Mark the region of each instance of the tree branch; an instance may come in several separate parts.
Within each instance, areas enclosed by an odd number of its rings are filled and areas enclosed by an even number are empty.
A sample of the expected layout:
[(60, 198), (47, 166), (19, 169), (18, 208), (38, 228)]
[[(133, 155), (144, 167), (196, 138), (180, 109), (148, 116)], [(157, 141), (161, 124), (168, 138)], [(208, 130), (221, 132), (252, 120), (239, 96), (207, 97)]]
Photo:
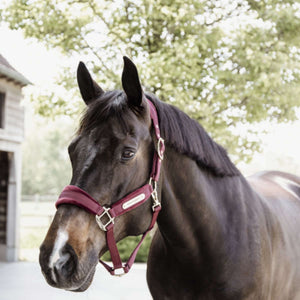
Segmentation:
[(109, 69), (107, 65), (106, 65), (104, 61), (95, 50), (92, 46), (90, 46), (88, 42), (85, 38), (85, 37), (81, 35), (81, 37), (85, 43), (87, 48), (91, 49), (90, 50), (93, 54), (100, 62), (105, 69), (110, 75), (110, 76), (114, 77), (115, 76), (114, 72), (112, 72), (110, 68)]
[(246, 95), (240, 102), (229, 105), (231, 106), (227, 106), (224, 108), (220, 109), (217, 111), (213, 112), (213, 115), (217, 115), (233, 107), (241, 108), (242, 106), (246, 104), (249, 99), (248, 95), (247, 97)]
[(92, 10), (95, 16), (99, 18), (105, 25), (111, 34), (115, 36), (121, 41), (124, 43), (126, 43), (126, 39), (125, 41), (119, 34), (112, 30), (111, 26), (110, 25), (106, 20), (101, 13), (97, 11), (95, 5), (94, 1), (88, 1), (88, 4), (89, 6)]
[[(204, 25), (210, 27), (208, 26), (212, 26), (219, 22), (224, 21), (234, 16), (234, 13), (235, 13), (239, 10), (238, 9), (242, 7), (243, 6), (239, 3), (235, 8), (228, 12), (227, 13), (227, 14), (221, 16), (213, 21), (208, 23), (206, 21)], [(245, 10), (247, 11), (251, 10), (249, 9)], [(235, 16), (236, 16), (240, 15), (238, 14), (236, 15)]]

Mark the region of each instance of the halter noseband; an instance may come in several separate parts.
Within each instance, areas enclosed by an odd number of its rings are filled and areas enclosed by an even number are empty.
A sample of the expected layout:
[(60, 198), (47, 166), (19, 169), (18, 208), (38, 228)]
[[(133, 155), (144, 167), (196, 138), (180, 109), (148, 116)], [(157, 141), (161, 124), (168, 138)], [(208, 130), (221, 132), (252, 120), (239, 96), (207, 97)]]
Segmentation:
[[(150, 115), (154, 128), (157, 141), (156, 151), (154, 152), (152, 170), (149, 182), (140, 188), (132, 192), (109, 207), (102, 206), (86, 192), (76, 186), (69, 185), (64, 188), (56, 203), (56, 207), (62, 204), (72, 204), (80, 207), (95, 215), (96, 221), (100, 228), (106, 232), (106, 240), (111, 257), (113, 268), (101, 260), (98, 261), (109, 271), (111, 275), (122, 275), (129, 272), (130, 269), (134, 262), (139, 249), (148, 232), (154, 227), (158, 214), (161, 209), (161, 205), (158, 198), (157, 191), (157, 183), (159, 179), (161, 166), (165, 149), (164, 140), (161, 138), (157, 112), (155, 107), (149, 99), (148, 103), (150, 107)], [(130, 211), (146, 202), (150, 197), (152, 195), (153, 202), (152, 209), (153, 213), (151, 222), (148, 228), (144, 233), (140, 241), (132, 253), (127, 263), (123, 265), (120, 256), (114, 237), (114, 233), (113, 231), (115, 218)]]

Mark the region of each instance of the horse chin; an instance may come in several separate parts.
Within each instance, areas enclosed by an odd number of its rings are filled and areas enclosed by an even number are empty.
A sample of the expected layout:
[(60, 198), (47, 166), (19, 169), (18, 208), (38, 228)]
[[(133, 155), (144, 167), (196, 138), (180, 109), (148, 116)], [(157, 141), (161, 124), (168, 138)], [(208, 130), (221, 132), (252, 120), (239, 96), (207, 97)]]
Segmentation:
[(42, 271), (43, 274), (48, 284), (53, 287), (66, 290), (67, 291), (78, 292), (82, 292), (88, 289), (92, 282), (96, 270), (96, 266), (94, 266), (83, 279), (79, 280), (73, 280), (72, 279), (70, 283), (62, 282), (58, 283), (54, 281), (53, 282), (52, 275), (51, 276), (49, 272), (46, 273)]
[(91, 284), (92, 283), (96, 268), (95, 266), (87, 275), (85, 279), (83, 281), (80, 286), (75, 288), (67, 289), (68, 291), (77, 292), (83, 292), (88, 289)]

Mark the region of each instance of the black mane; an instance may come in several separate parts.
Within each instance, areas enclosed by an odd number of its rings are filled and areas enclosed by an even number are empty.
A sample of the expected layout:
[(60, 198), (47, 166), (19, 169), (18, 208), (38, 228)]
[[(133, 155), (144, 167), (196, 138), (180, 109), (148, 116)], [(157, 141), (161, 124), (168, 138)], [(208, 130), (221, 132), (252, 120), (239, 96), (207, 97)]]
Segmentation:
[[(127, 102), (125, 92), (118, 90), (113, 91), (105, 92), (102, 96), (95, 100), (87, 106), (85, 111), (81, 119), (80, 125), (78, 130), (78, 134), (84, 131), (88, 132), (93, 129), (100, 126), (101, 123), (106, 121), (110, 117), (117, 117), (118, 122), (119, 122), (126, 127), (125, 116), (129, 109)], [(119, 102), (118, 105), (114, 104), (116, 100)]]
[(196, 161), (201, 167), (213, 172), (214, 175), (219, 176), (231, 176), (240, 175), (240, 171), (236, 167), (231, 161), (225, 149), (214, 141), (210, 137), (199, 123), (192, 119), (182, 111), (175, 107), (162, 102), (152, 94), (147, 94), (147, 98), (154, 104), (158, 112), (161, 134), (167, 145), (171, 147), (179, 153), (187, 156)]
[[(206, 132), (201, 125), (177, 108), (162, 102), (152, 94), (147, 93), (146, 95), (149, 100), (152, 101), (156, 108), (158, 113), (161, 134), (167, 145), (171, 147), (179, 153), (187, 156), (196, 161), (200, 167), (207, 169), (217, 176), (232, 176), (241, 174), (229, 158), (225, 149), (213, 141)], [(89, 105), (82, 118), (79, 129), (79, 133), (83, 131), (89, 131), (99, 126), (101, 122), (112, 116), (117, 117), (119, 121), (126, 126), (125, 115), (130, 109), (137, 113), (136, 109), (128, 106), (125, 93), (121, 91), (117, 90), (115, 91), (107, 92)], [(117, 100), (118, 105), (114, 105)]]

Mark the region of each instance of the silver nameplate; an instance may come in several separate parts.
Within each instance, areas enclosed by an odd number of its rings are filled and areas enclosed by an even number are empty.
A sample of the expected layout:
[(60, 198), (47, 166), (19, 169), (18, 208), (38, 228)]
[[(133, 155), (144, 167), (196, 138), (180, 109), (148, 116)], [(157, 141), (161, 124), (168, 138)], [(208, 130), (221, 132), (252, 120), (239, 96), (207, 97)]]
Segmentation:
[(143, 193), (126, 202), (122, 205), (122, 208), (125, 210), (139, 202), (145, 199), (145, 194)]

